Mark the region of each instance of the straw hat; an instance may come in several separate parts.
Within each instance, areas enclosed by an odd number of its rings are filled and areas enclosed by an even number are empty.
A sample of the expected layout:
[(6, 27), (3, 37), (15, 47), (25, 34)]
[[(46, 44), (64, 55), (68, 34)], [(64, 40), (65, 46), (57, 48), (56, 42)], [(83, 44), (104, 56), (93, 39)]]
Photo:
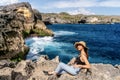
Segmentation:
[(83, 47), (88, 49), (88, 47), (87, 47), (85, 42), (83, 41), (78, 41), (80, 42), (75, 42), (74, 46), (75, 46), (76, 49), (78, 45), (82, 45)]

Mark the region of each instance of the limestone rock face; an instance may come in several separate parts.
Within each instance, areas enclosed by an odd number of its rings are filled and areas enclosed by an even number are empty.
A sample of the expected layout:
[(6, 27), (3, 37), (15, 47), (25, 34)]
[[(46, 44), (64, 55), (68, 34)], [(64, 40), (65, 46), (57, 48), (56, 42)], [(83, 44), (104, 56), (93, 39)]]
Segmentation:
[(70, 21), (69, 21), (55, 17), (51, 17), (53, 18), (47, 18), (43, 21), (46, 23), (48, 22), (50, 24), (55, 24), (60, 23), (61, 24), (70, 23)]
[(84, 24), (107, 24), (116, 23), (120, 23), (120, 16), (112, 16), (98, 15), (87, 15), (81, 14), (71, 15), (65, 12), (60, 12), (62, 13), (57, 14), (59, 13), (44, 13), (42, 14), (43, 22), (44, 20), (46, 24), (58, 24), (56, 23), (61, 24), (77, 24), (75, 23), (79, 24), (77, 23)]
[(96, 64), (91, 64), (91, 69), (87, 70), (85, 69), (81, 69), (81, 70), (78, 75), (74, 76), (73, 76), (69, 74), (64, 74), (59, 77), (59, 78), (53, 75), (52, 76), (48, 76), (43, 73), (44, 70), (48, 71), (52, 71), (56, 69), (56, 68), (59, 63), (60, 62), (56, 61), (60, 59), (57, 57), (55, 59), (49, 60), (48, 56), (44, 55), (42, 55), (37, 61), (33, 62), (29, 60), (18, 62), (20, 63), (15, 64), (15, 67), (5, 66), (4, 65), (4, 64), (9, 65), (14, 62), (7, 61), (3, 60), (5, 61), (0, 61), (0, 80), (120, 80), (120, 65), (112, 66), (114, 65), (108, 64), (100, 64), (102, 63)]
[(47, 28), (41, 20), (42, 19), (39, 13), (39, 16), (38, 14), (39, 12), (32, 9), (31, 5), (28, 3), (22, 2), (24, 3), (18, 3), (10, 5), (4, 6), (0, 6), (0, 59), (5, 59), (9, 58), (10, 59), (16, 57), (21, 57), (26, 58), (24, 57), (26, 54), (28, 49), (25, 45), (24, 42), (24, 38), (29, 36), (31, 34), (36, 34), (38, 36), (53, 36), (53, 32), (52, 31), (47, 29)]
[(36, 18), (40, 20), (42, 20), (42, 16), (40, 12), (36, 9), (33, 9), (33, 11), (35, 15)]

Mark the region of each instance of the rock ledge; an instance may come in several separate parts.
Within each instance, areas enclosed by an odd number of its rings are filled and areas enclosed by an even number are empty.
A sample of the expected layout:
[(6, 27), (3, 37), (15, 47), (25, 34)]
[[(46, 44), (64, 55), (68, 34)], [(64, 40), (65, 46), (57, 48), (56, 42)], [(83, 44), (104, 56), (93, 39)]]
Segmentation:
[(59, 58), (57, 56), (55, 59), (51, 60), (49, 60), (47, 56), (43, 55), (45, 56), (41, 56), (36, 62), (32, 62), (31, 60), (20, 61), (22, 62), (17, 63), (4, 60), (0, 61), (0, 80), (120, 80), (120, 65), (113, 66), (110, 64), (101, 64), (103, 63), (97, 64), (91, 64), (92, 67), (89, 72), (88, 70), (87, 73), (85, 69), (81, 70), (79, 74), (75, 76), (72, 76), (68, 74), (63, 74), (61, 77), (57, 78), (54, 76), (48, 76), (44, 75), (43, 70), (47, 70), (50, 71), (55, 69), (59, 62)]

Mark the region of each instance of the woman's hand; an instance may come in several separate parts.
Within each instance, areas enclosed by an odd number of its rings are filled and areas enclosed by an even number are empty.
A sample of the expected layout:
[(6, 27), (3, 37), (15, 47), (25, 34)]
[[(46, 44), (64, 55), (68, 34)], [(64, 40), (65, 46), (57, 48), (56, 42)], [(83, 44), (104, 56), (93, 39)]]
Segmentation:
[(80, 65), (74, 64), (73, 67), (76, 68), (80, 68)]
[(73, 65), (75, 62), (76, 58), (75, 58), (71, 59), (71, 61), (67, 64), (69, 65)]

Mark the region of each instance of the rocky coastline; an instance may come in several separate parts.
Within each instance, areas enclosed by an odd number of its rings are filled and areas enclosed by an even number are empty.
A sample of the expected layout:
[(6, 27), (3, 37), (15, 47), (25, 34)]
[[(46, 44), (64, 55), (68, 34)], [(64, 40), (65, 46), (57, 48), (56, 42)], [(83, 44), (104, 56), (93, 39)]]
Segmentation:
[[(48, 76), (43, 73), (43, 70), (54, 70), (58, 64), (59, 63), (59, 59), (58, 55), (55, 59), (49, 60), (49, 57), (45, 55), (41, 55), (37, 61), (26, 60), (22, 60), (20, 59), (25, 59), (25, 55), (27, 54), (29, 49), (25, 44), (24, 40), (26, 37), (33, 36), (52, 36), (54, 35), (52, 31), (47, 28), (43, 22), (44, 20), (41, 14), (38, 10), (34, 9), (32, 9), (31, 5), (28, 3), (24, 2), (22, 3), (18, 3), (10, 5), (4, 6), (0, 6), (0, 80), (120, 80), (120, 65), (116, 65), (114, 66), (110, 64), (91, 64), (92, 67), (87, 73), (85, 69), (81, 70), (79, 74), (76, 76), (72, 76), (68, 74), (64, 74), (60, 77), (58, 78), (54, 76)], [(65, 20), (61, 23), (73, 23), (71, 22), (70, 22)], [(55, 19), (59, 22), (56, 23), (59, 23), (60, 19)]]
[(0, 6), (0, 60), (3, 59), (10, 59), (14, 60), (16, 59), (18, 60), (25, 59), (25, 55), (27, 54), (29, 49), (25, 44), (24, 40), (25, 38), (31, 36), (29, 35), (36, 36), (52, 36), (54, 35), (52, 31), (48, 29), (44, 23), (42, 22), (42, 18), (40, 12), (34, 9), (33, 10), (30, 4), (26, 2), (21, 2), (23, 3), (18, 3), (4, 6)]
[(120, 80), (120, 65), (116, 65), (114, 66), (110, 64), (104, 64), (100, 63), (96, 64), (91, 64), (91, 69), (88, 71), (87, 71), (84, 69), (81, 70), (78, 75), (74, 76), (73, 76), (69, 74), (64, 74), (62, 75), (58, 78), (52, 75), (52, 76), (45, 75), (43, 72), (45, 70), (46, 70), (50, 71), (55, 69), (59, 62), (59, 58), (58, 56), (55, 58), (51, 60), (49, 60), (48, 56), (44, 55), (41, 55), (38, 60), (33, 62), (34, 61), (28, 60), (22, 60), (22, 61), (18, 63), (9, 61), (10, 60), (4, 60), (0, 61), (0, 80)]
[(62, 13), (42, 13), (42, 17), (44, 22), (48, 24), (48, 23), (53, 24), (107, 24), (120, 23), (120, 16), (112, 16), (98, 15), (85, 15), (81, 14), (75, 15), (71, 15), (65, 12), (60, 12)]

